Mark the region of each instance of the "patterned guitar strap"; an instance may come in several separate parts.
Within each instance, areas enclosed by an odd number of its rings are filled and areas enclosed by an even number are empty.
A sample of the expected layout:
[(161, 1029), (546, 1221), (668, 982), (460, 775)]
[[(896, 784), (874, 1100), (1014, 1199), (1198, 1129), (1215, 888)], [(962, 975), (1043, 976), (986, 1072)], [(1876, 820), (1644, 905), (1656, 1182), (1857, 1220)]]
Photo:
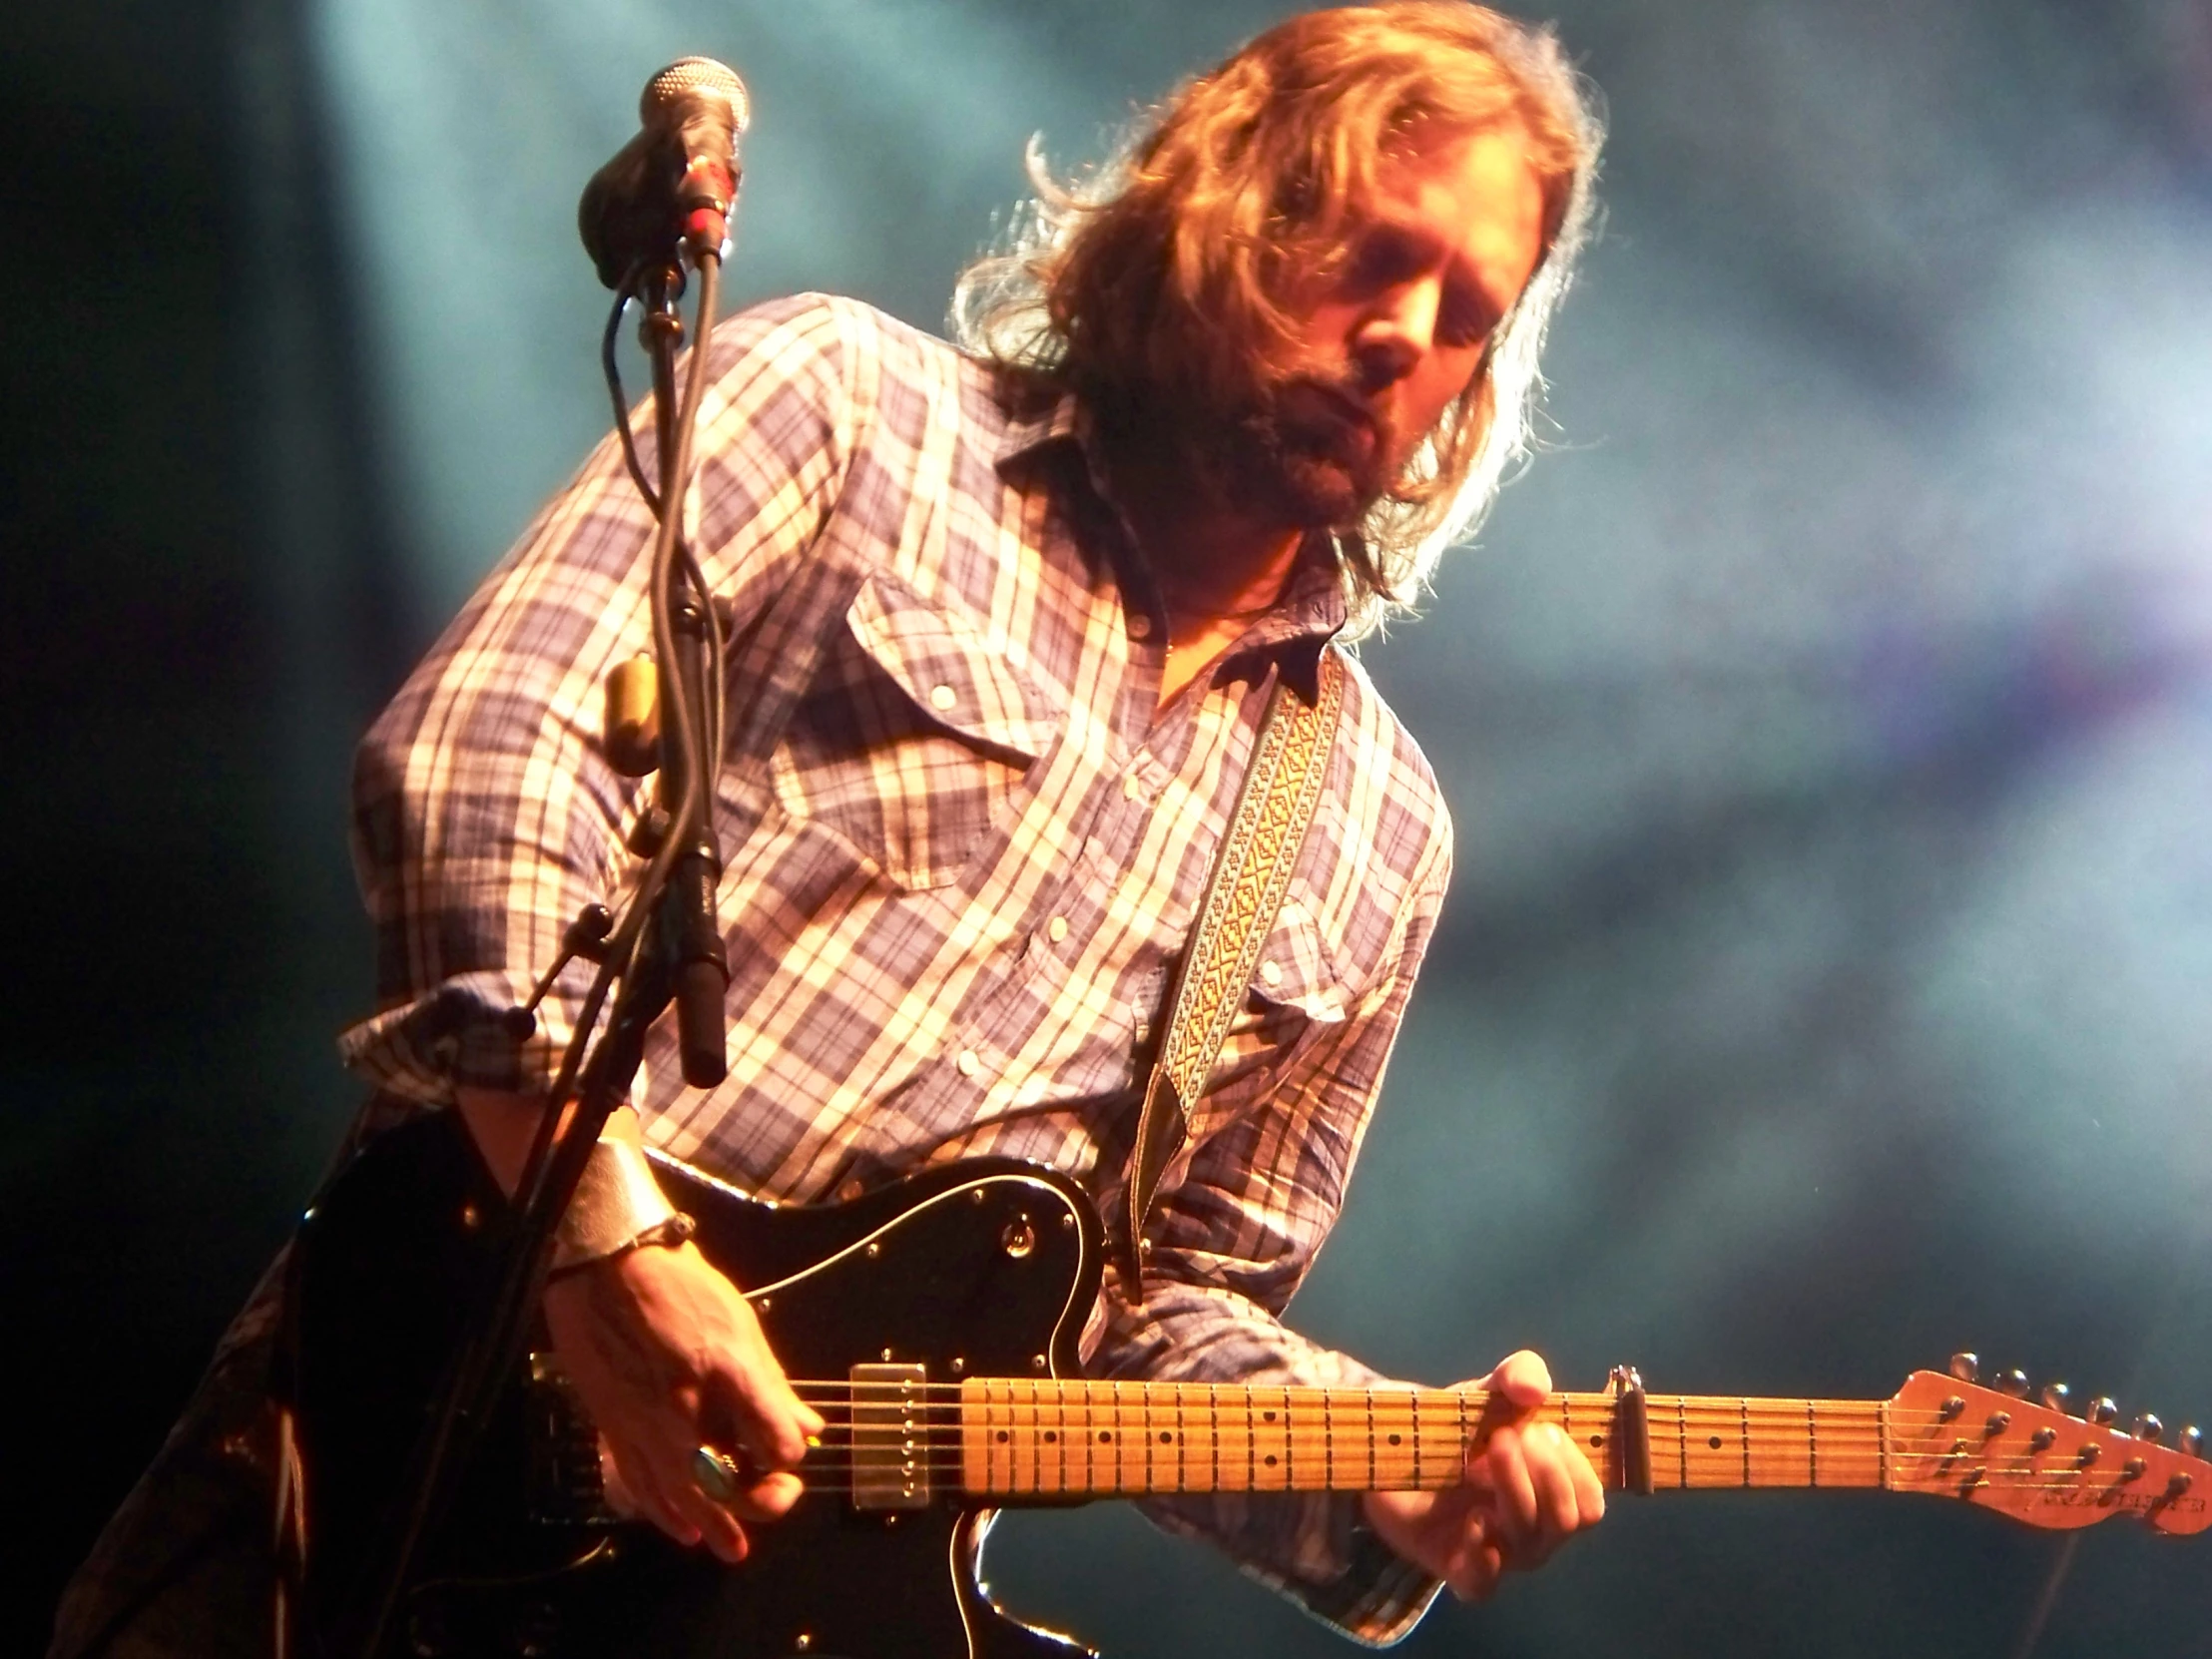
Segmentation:
[(1216, 855), (1170, 999), (1171, 1012), (1144, 1093), (1131, 1160), (1121, 1253), (1121, 1279), (1129, 1303), (1142, 1306), (1144, 1261), (1151, 1247), (1143, 1232), (1161, 1176), (1190, 1125), (1207, 1081), (1257, 967), (1262, 945), (1282, 905), (1299, 852), (1321, 796), (1342, 702), (1345, 665), (1333, 646), (1320, 653), (1318, 697), (1310, 705), (1279, 676), (1260, 729), (1229, 827)]

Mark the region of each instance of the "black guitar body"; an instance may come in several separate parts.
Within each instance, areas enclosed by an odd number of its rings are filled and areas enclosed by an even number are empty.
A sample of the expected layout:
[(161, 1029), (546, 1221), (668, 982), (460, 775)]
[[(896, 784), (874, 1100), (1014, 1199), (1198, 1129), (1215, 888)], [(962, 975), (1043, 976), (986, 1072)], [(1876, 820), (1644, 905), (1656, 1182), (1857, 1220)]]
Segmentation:
[[(990, 1511), (963, 1508), (955, 1470), (939, 1469), (926, 1503), (905, 1509), (863, 1505), (822, 1481), (778, 1524), (749, 1528), (753, 1554), (734, 1568), (596, 1510), (596, 1464), (587, 1427), (569, 1418), (556, 1389), (518, 1372), (489, 1417), (454, 1498), (431, 1528), (383, 1653), (621, 1659), (1067, 1659), (1085, 1649), (1007, 1618), (983, 1594), (975, 1571)], [(698, 1245), (747, 1291), (789, 1376), (841, 1382), (861, 1364), (918, 1364), (940, 1395), (967, 1377), (1077, 1377), (1075, 1344), (1096, 1293), (1101, 1255), (1096, 1215), (1073, 1181), (1040, 1165), (984, 1159), (937, 1168), (847, 1204), (813, 1208), (763, 1206), (672, 1162), (658, 1170), (675, 1203), (699, 1221)], [(460, 1131), (441, 1114), (382, 1137), (349, 1166), (305, 1215), (294, 1247), (291, 1384), (309, 1522), (307, 1623), (332, 1656), (358, 1651), (371, 1548), (407, 1492), (437, 1384), (492, 1272), (506, 1207)], [(825, 1438), (825, 1467), (850, 1454), (840, 1428)]]

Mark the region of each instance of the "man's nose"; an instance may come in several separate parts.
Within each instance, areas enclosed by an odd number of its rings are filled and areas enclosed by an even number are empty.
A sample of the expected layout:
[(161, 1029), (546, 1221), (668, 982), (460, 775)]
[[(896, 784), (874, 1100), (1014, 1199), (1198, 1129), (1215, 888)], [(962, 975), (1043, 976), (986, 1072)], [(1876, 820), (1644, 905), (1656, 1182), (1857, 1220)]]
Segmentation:
[(1363, 321), (1355, 345), (1355, 359), (1368, 390), (1380, 389), (1409, 374), (1432, 347), (1439, 302), (1436, 284), (1431, 278), (1398, 284), (1384, 293)]

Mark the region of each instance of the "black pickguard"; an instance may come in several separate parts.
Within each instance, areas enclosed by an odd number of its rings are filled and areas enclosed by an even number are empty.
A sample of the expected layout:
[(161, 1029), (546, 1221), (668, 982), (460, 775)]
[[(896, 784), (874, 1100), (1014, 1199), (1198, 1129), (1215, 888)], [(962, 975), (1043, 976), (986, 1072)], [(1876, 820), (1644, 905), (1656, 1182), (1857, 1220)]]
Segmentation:
[[(839, 1492), (812, 1489), (782, 1522), (749, 1529), (754, 1554), (735, 1569), (667, 1542), (649, 1528), (590, 1517), (545, 1491), (546, 1396), (518, 1374), (504, 1392), (447, 1512), (433, 1528), (387, 1652), (629, 1659), (1046, 1659), (1087, 1651), (1005, 1617), (976, 1588), (975, 1565), (988, 1515), (941, 1488), (925, 1508), (864, 1512)], [(980, 1160), (941, 1167), (847, 1204), (811, 1208), (761, 1206), (675, 1163), (660, 1168), (675, 1203), (700, 1221), (699, 1246), (749, 1293), (789, 1376), (841, 1382), (855, 1365), (887, 1360), (924, 1366), (927, 1378), (1079, 1376), (1074, 1345), (1098, 1288), (1099, 1224), (1081, 1189), (1056, 1171), (1007, 1160)], [(308, 1210), (295, 1243), (289, 1371), (308, 1502), (308, 1622), (338, 1652), (355, 1626), (365, 1553), (407, 1485), (431, 1397), (494, 1263), (506, 1209), (462, 1133), (441, 1114), (378, 1139)]]

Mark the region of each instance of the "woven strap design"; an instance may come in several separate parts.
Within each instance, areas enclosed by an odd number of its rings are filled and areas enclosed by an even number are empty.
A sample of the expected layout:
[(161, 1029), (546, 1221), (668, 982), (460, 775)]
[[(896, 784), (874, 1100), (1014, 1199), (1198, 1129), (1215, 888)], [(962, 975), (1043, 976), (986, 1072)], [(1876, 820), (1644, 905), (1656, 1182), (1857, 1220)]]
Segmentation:
[(1122, 1277), (1130, 1302), (1142, 1304), (1143, 1231), (1161, 1175), (1198, 1101), (1255, 972), (1265, 937), (1281, 907), (1300, 848), (1320, 798), (1342, 702), (1345, 668), (1335, 649), (1325, 649), (1320, 658), (1319, 695), (1311, 706), (1279, 678), (1264, 718), (1229, 827), (1216, 856), (1172, 994), (1169, 1019), (1144, 1093), (1127, 1192)]

